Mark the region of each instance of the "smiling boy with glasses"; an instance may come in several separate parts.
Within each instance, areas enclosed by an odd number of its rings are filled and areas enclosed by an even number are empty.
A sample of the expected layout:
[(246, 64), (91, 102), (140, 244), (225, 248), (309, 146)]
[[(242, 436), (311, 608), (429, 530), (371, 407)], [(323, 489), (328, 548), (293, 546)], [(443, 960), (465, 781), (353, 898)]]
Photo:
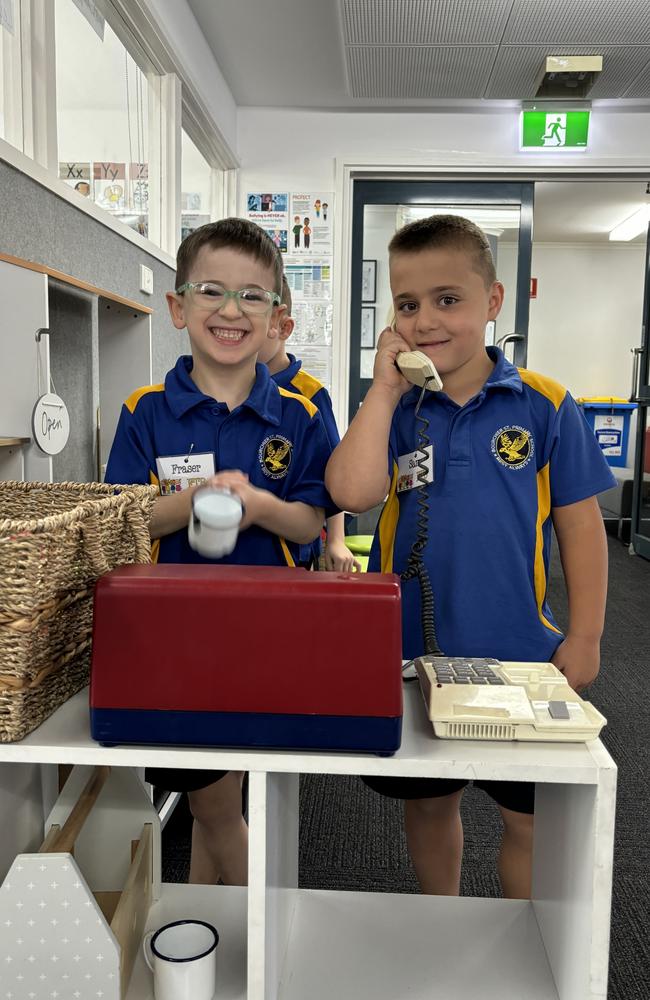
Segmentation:
[[(166, 294), (171, 318), (177, 330), (187, 329), (192, 355), (181, 356), (162, 384), (138, 388), (123, 405), (106, 472), (107, 483), (158, 483), (161, 494), (154, 505), (150, 537), (159, 541), (158, 562), (215, 562), (245, 565), (296, 565), (300, 549), (318, 537), (325, 515), (333, 512), (322, 480), (331, 449), (319, 410), (307, 399), (279, 388), (256, 356), (268, 339), (277, 337), (281, 311), (282, 260), (278, 250), (263, 229), (246, 220), (230, 218), (198, 228), (185, 239), (178, 250), (175, 292)], [(165, 789), (187, 791), (194, 822), (190, 882), (213, 883), (219, 877), (227, 884), (246, 884), (247, 830), (241, 814), (241, 775), (236, 772), (155, 770), (147, 771), (147, 780)], [(237, 544), (230, 556), (207, 561), (189, 546), (187, 531), (193, 491), (204, 484), (228, 488), (242, 499), (244, 512)], [(179, 645), (179, 666), (182, 670), (182, 649)]]

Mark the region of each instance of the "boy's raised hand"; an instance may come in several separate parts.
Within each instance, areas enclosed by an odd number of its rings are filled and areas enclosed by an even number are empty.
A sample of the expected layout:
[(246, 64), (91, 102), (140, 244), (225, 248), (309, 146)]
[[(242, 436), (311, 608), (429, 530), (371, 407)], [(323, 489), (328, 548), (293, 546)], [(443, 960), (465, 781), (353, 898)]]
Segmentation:
[(373, 378), (373, 385), (380, 387), (384, 386), (393, 392), (397, 392), (402, 395), (413, 387), (400, 372), (395, 363), (398, 353), (411, 351), (412, 349), (396, 330), (391, 327), (387, 327), (382, 331), (377, 344), (377, 352), (374, 365)]

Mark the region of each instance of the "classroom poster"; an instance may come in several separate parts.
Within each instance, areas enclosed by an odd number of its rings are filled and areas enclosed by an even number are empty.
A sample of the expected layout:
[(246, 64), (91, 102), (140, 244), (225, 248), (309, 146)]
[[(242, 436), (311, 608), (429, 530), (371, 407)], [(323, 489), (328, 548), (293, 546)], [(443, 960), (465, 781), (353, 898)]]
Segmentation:
[(85, 197), (92, 197), (92, 187), (91, 166), (91, 162), (59, 162), (59, 178), (74, 189), (80, 194)]
[(262, 227), (284, 255), (284, 269), (292, 298), (292, 314), (295, 324), (289, 347), (292, 352), (302, 359), (304, 368), (316, 377), (329, 389), (331, 385), (331, 356), (333, 317), (332, 291), (333, 215), (333, 194), (328, 192), (261, 192), (246, 194), (246, 218)]
[(333, 254), (332, 222), (333, 212), (333, 194), (326, 192), (316, 193), (292, 193), (291, 196), (288, 225), (290, 234), (289, 253), (304, 255), (313, 254)]
[(126, 163), (108, 162), (94, 162), (93, 166), (94, 192), (95, 203), (107, 210), (114, 213), (123, 212), (127, 205), (126, 178)]
[(148, 163), (137, 162), (129, 164), (129, 194), (128, 201), (129, 207), (138, 213), (144, 214), (148, 213), (149, 184), (148, 171)]
[(331, 258), (323, 258), (301, 259), (293, 255), (288, 255), (285, 261), (285, 273), (292, 295), (292, 300), (303, 300), (322, 299), (331, 300), (332, 296)]
[(322, 347), (306, 345), (301, 345), (299, 354), (303, 364), (303, 368), (316, 378), (330, 391), (331, 389), (331, 351), (329, 347)]
[(274, 243), (283, 254), (287, 252), (289, 240), (287, 211), (289, 195), (285, 193), (248, 193), (247, 198), (247, 218), (265, 230)]
[(295, 323), (294, 331), (291, 337), (291, 345), (304, 345), (331, 346), (332, 340), (332, 326), (333, 308), (331, 302), (323, 302), (295, 301), (293, 304), (292, 313)]

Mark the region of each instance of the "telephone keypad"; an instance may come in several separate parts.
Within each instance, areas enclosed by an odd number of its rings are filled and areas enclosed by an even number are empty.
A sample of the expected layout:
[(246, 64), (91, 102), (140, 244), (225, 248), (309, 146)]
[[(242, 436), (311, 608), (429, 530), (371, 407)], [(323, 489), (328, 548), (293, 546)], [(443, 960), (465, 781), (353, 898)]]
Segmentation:
[(497, 676), (492, 668), (493, 665), (498, 665), (499, 661), (492, 658), (484, 658), (470, 659), (459, 657), (433, 657), (432, 661), (437, 683), (446, 684), (504, 685), (503, 679)]

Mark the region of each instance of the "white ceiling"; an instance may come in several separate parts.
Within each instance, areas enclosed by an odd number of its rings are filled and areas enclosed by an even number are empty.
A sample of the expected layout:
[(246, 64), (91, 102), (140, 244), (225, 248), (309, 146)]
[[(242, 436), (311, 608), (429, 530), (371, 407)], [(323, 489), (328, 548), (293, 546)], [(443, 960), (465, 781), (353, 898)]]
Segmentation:
[(188, 0), (238, 105), (342, 109), (432, 107), (432, 102), (531, 99), (535, 94), (535, 82), (546, 55), (603, 55), (603, 70), (589, 95), (591, 99), (650, 100), (650, 3), (646, 0), (235, 0)]

